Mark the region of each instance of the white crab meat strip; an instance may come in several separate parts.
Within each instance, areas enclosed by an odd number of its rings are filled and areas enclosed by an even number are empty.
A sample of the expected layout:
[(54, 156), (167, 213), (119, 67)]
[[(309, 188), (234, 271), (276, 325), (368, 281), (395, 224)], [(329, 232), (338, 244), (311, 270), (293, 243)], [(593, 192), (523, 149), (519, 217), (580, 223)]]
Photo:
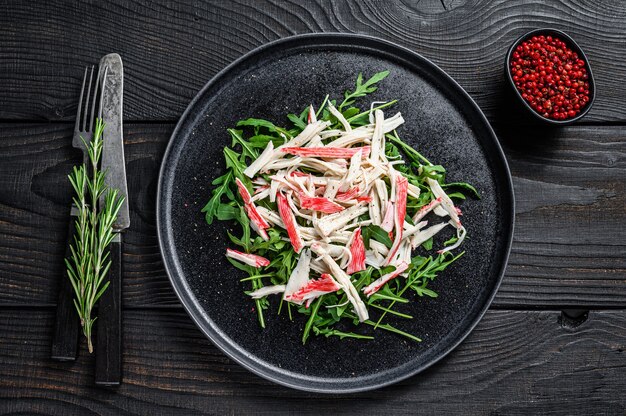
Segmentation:
[(323, 262), (321, 258), (317, 258), (313, 260), (312, 260), (310, 264), (310, 269), (320, 274), (326, 273), (330, 273), (330, 270), (327, 265)]
[(342, 176), (346, 174), (347, 169), (335, 163), (325, 161), (310, 157), (304, 157), (300, 163), (300, 166), (310, 168), (318, 171), (319, 172), (325, 172), (329, 171), (337, 176)]
[(272, 286), (266, 286), (249, 293), (249, 297), (250, 296), (254, 299), (259, 299), (269, 295), (281, 293), (285, 291), (286, 285), (274, 285)]
[(365, 261), (366, 265), (369, 265), (379, 269), (382, 268), (384, 263), (385, 259), (381, 254), (373, 250), (367, 250), (366, 252)]
[(316, 176), (311, 174), (304, 176), (301, 174), (291, 174), (286, 178), (291, 182), (300, 185), (311, 183), (314, 187), (319, 186), (326, 186), (326, 185), (330, 179), (328, 177)]
[(328, 241), (334, 243), (338, 243), (347, 245), (349, 241), (352, 234), (352, 233), (348, 232), (347, 234), (337, 231), (332, 234), (332, 235), (328, 237)]
[(447, 211), (440, 205), (436, 205), (433, 210), (434, 214), (440, 217), (445, 217), (449, 215)]
[(251, 178), (264, 166), (271, 161), (272, 157), (274, 153), (274, 146), (272, 141), (269, 141), (268, 144), (264, 150), (255, 161), (248, 166), (243, 172), (247, 176)]
[[(262, 200), (266, 198), (270, 195), (270, 190), (269, 186), (265, 188), (264, 188), (257, 193), (256, 193), (251, 197), (251, 201), (258, 201)], [(257, 211), (258, 209), (260, 207), (257, 207)]]
[(420, 208), (413, 218), (412, 218), (414, 223), (416, 223), (426, 216), (427, 214), (441, 203), (441, 198), (435, 198), (437, 199), (433, 200), (426, 205)]
[(371, 192), (370, 191), (371, 202), (368, 206), (370, 217), (374, 225), (380, 225), (382, 220), (381, 207), (377, 193), (373, 188)]
[(428, 221), (422, 221), (417, 224), (413, 225), (411, 225), (405, 221), (403, 235), (405, 238), (416, 234), (425, 227), (428, 223)]
[[(339, 138), (329, 143), (328, 146), (337, 147), (347, 147), (359, 143), (369, 143), (375, 129), (375, 123), (373, 123), (368, 125), (356, 128), (349, 132), (339, 132)], [(390, 118), (384, 119), (382, 126), (382, 135), (391, 132), (404, 123), (401, 113), (398, 113)], [(333, 134), (325, 137), (330, 137), (337, 136), (337, 134)]]
[[(412, 247), (409, 240), (405, 240), (401, 245), (401, 246), (398, 252), (398, 256), (396, 260), (396, 264), (399, 264), (403, 262), (410, 265), (411, 261)], [(407, 273), (406, 271), (400, 274), (404, 276), (409, 274)]]
[(385, 245), (373, 239), (370, 239), (370, 247), (373, 251), (374, 250), (382, 255), (386, 256), (388, 254), (389, 250)]
[(349, 133), (344, 133), (343, 131), (340, 137), (328, 143), (328, 147), (349, 147), (353, 145), (362, 143), (367, 144), (371, 143), (372, 132), (368, 132), (363, 130), (356, 129)]
[(262, 218), (266, 220), (269, 223), (271, 223), (278, 226), (282, 228), (285, 228), (284, 224), (282, 220), (278, 214), (276, 212), (268, 210), (268, 209), (262, 206), (257, 206), (257, 210)]
[(453, 202), (450, 198), (441, 187), (439, 183), (435, 180), (431, 178), (427, 178), (427, 181), (435, 197), (441, 198), (441, 204), (443, 208), (448, 214), (452, 220), (453, 224), (457, 229), (462, 227), (458, 214)]
[(301, 157), (298, 156), (290, 159), (285, 159), (277, 160), (267, 164), (262, 170), (261, 172), (268, 172), (272, 170), (277, 170), (284, 169), (300, 165), (302, 161)]
[(435, 235), (448, 225), (448, 222), (437, 224), (420, 231), (418, 233), (414, 234), (410, 237), (411, 244), (413, 248), (416, 248)]
[(286, 199), (289, 206), (295, 215), (308, 220), (312, 221), (313, 217), (310, 215), (302, 213), (296, 206), (293, 201), (291, 192), (287, 192), (286, 195)]
[(467, 232), (464, 226), (459, 227), (461, 228), (457, 228), (457, 236), (458, 240), (452, 245), (443, 249), (438, 251), (439, 254), (447, 252), (455, 249), (461, 245), (467, 233)]
[(372, 163), (376, 163), (380, 160), (381, 151), (384, 152), (383, 141), (383, 130), (384, 116), (382, 110), (375, 110), (374, 117), (375, 115), (375, 122), (374, 131), (372, 137), (371, 149), (370, 154), (370, 159), (374, 162)]
[(353, 183), (357, 178), (361, 168), (362, 151), (360, 150), (352, 156), (346, 177), (342, 181), (340, 188), (340, 190), (344, 192), (348, 190), (348, 189), (352, 187)]
[(420, 194), (420, 188), (410, 183), (408, 185), (408, 195), (412, 196), (414, 198), (419, 198)]
[(305, 147), (319, 147), (323, 146), (322, 139), (320, 136), (321, 135), (315, 135), (309, 142)]
[(352, 128), (341, 112), (339, 111), (329, 102), (327, 107), (332, 115), (334, 115), (344, 128), (345, 132), (351, 132)]
[(387, 200), (388, 202), (388, 197), (387, 188), (385, 182), (381, 179), (376, 179), (374, 182), (374, 186), (381, 204), (381, 206), (386, 206)]
[[(265, 155), (261, 161), (261, 156), (247, 168), (243, 171), (247, 176), (252, 177), (270, 163), (283, 158), (287, 154), (281, 151), (281, 149), (287, 147), (302, 147), (322, 131), (330, 125), (330, 122), (321, 121), (317, 121), (306, 126), (306, 127), (301, 133), (284, 144), (275, 149), (268, 151), (266, 148), (263, 153), (268, 152), (268, 155)], [(273, 142), (269, 142), (268, 146), (272, 143)]]
[(341, 286), (353, 306), (355, 312), (361, 323), (369, 318), (368, 311), (358, 292), (352, 283), (350, 278), (319, 244), (314, 244), (311, 248), (322, 260), (327, 265), (330, 270), (330, 274), (334, 277)]
[(388, 200), (384, 209), (384, 214), (383, 219), (381, 223), (381, 228), (387, 232), (391, 232), (394, 226), (394, 216), (395, 212), (394, 203)]
[(284, 293), (283, 299), (298, 291), (305, 286), (309, 280), (311, 257), (311, 253), (309, 249), (302, 251), (296, 266), (293, 270), (288, 280)]
[(389, 281), (393, 279), (408, 269), (409, 264), (402, 262), (397, 266), (395, 270), (384, 275), (379, 278), (363, 289), (363, 292), (369, 297), (376, 292)]
[(326, 130), (322, 132), (319, 134), (322, 140), (324, 140), (332, 137), (336, 137), (344, 133), (343, 130), (335, 129), (331, 129), (333, 130)]
[(323, 196), (329, 200), (333, 200), (336, 196), (336, 195), (339, 190), (341, 184), (340, 180), (334, 179), (329, 179), (326, 185), (326, 187)]
[(317, 228), (323, 236), (328, 236), (334, 231), (342, 228), (350, 221), (368, 211), (368, 208), (361, 203), (360, 203), (338, 213), (329, 215), (320, 219), (317, 224)]

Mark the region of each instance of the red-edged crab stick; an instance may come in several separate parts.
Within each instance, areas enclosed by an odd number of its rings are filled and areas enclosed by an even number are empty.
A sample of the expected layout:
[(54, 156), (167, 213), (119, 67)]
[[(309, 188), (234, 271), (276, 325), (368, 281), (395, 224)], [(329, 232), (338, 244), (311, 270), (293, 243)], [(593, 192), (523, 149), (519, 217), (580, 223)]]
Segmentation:
[(226, 256), (256, 268), (268, 266), (271, 262), (269, 260), (261, 256), (253, 254), (248, 253), (244, 253), (233, 249), (227, 248), (226, 252)]

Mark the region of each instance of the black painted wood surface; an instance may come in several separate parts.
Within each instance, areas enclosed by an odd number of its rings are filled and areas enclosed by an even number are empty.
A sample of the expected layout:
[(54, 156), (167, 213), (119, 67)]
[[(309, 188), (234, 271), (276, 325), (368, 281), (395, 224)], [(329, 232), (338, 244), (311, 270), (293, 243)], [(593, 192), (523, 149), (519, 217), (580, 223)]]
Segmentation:
[[(329, 413), (352, 414), (624, 414), (626, 410), (626, 195), (626, 3), (617, 0), (544, 2), (540, 1), (425, 0), (369, 1), (210, 1), (23, 2), (4, 0), (0, 8), (0, 414), (310, 414)], [(156, 238), (154, 204), (159, 163), (175, 122), (196, 92), (209, 78), (243, 53), (268, 41), (293, 34), (323, 31), (365, 33), (393, 41), (427, 56), (453, 76), (479, 104), (494, 126), (510, 163), (516, 192), (516, 227), (509, 267), (491, 310), (468, 339), (447, 358), (423, 374), (375, 393), (336, 397), (318, 396), (278, 387), (251, 374), (226, 358), (203, 337), (179, 306), (163, 269)], [(77, 362), (61, 363), (50, 360), (57, 289), (62, 278), (71, 189), (66, 176), (81, 157), (71, 146), (72, 124), (83, 68), (111, 51), (121, 53), (126, 68), (125, 143), (132, 227), (124, 235), (123, 270), (123, 384), (109, 391), (94, 387), (95, 358), (89, 356), (82, 341)], [(507, 101), (502, 66), (506, 48), (519, 34), (542, 25), (560, 28), (575, 38), (586, 51), (598, 83), (598, 99), (588, 116), (579, 125), (558, 129), (527, 126), (520, 121)]]

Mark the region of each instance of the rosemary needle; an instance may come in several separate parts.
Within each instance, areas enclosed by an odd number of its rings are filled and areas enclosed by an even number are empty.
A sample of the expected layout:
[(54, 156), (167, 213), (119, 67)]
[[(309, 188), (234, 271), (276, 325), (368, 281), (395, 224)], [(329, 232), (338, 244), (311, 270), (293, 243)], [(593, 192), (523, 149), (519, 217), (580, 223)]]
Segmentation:
[[(90, 166), (85, 165), (75, 166), (68, 177), (75, 193), (74, 202), (79, 212), (75, 222), (76, 236), (70, 247), (70, 257), (65, 259), (68, 275), (75, 293), (74, 304), (80, 319), (82, 329), (87, 341), (89, 353), (93, 352), (92, 336), (92, 328), (96, 318), (92, 314), (93, 309), (98, 300), (110, 285), (105, 279), (111, 264), (108, 248), (114, 236), (113, 225), (123, 201), (117, 189), (110, 189), (105, 182), (106, 173), (98, 169), (103, 147), (102, 135), (104, 124), (101, 119), (97, 119), (92, 141), (88, 144), (83, 140), (87, 149)], [(98, 211), (98, 200), (104, 194), (104, 200)]]

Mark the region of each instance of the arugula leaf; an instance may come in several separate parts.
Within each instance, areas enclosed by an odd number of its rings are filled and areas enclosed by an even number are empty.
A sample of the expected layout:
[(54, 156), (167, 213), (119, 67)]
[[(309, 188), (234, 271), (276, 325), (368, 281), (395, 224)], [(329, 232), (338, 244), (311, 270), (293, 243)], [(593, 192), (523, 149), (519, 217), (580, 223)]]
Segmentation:
[(446, 173), (446, 171), (444, 167), (440, 165), (423, 165), (422, 167), (423, 173), (425, 173), (429, 175), (435, 175), (441, 173)]
[(454, 198), (464, 200), (466, 199), (466, 197), (463, 193), (459, 192), (455, 192), (451, 193), (447, 193), (447, 194), (450, 198)]
[(234, 179), (231, 170), (224, 175), (222, 177), (223, 179), (219, 182), (222, 184), (212, 191), (212, 196), (205, 206), (202, 208), (201, 212), (205, 213), (205, 217), (206, 223), (210, 225), (213, 221), (221, 204), (221, 199), (224, 194), (230, 192), (231, 197), (233, 193), (228, 189)]
[(445, 190), (449, 188), (458, 188), (469, 191), (475, 198), (480, 199), (481, 199), (479, 192), (477, 191), (475, 187), (468, 183), (464, 182), (454, 182), (450, 183), (444, 184), (441, 185), (444, 190)]
[(314, 325), (313, 332), (317, 335), (324, 335), (325, 337), (336, 336), (343, 340), (345, 338), (351, 338), (364, 339), (373, 340), (375, 337), (358, 334), (351, 332), (345, 332), (334, 329), (326, 328), (319, 328)]
[(237, 261), (230, 257), (227, 257), (227, 259), (232, 265), (238, 269), (243, 271), (248, 272), (248, 268), (250, 267), (246, 265)]
[(402, 141), (398, 136), (396, 131), (394, 131), (394, 134), (386, 134), (386, 138), (401, 148), (409, 160), (417, 164), (418, 166), (424, 163), (427, 165), (432, 165), (432, 163), (417, 151), (407, 144)]
[(243, 207), (239, 206), (239, 215), (237, 219), (242, 227), (243, 231), (243, 235), (241, 239), (244, 248), (246, 252), (250, 252), (250, 226), (248, 217)]
[(215, 214), (217, 219), (221, 221), (234, 219), (238, 218), (239, 209), (233, 206), (225, 204), (219, 204), (216, 210)]
[(366, 111), (361, 112), (348, 118), (347, 116), (347, 121), (354, 127), (358, 127), (369, 123), (369, 114), (376, 110), (386, 108), (391, 106), (397, 103), (397, 100), (393, 100), (388, 102), (387, 102), (374, 107)]
[(360, 111), (358, 108), (354, 107), (350, 107), (342, 112), (342, 114), (344, 117), (344, 118), (348, 119), (360, 113)]
[(392, 247), (393, 243), (387, 232), (383, 230), (380, 226), (374, 225), (369, 225), (362, 228), (363, 237), (364, 239), (364, 244), (366, 238), (368, 246), (370, 238), (372, 238), (377, 241), (383, 244), (388, 248)]
[(305, 326), (303, 333), (302, 339), (302, 343), (305, 344), (309, 336), (312, 327), (323, 300), (325, 295), (323, 295), (313, 302), (310, 316)]
[(250, 190), (251, 184), (250, 179), (242, 172), (246, 169), (246, 165), (240, 161), (241, 155), (227, 147), (224, 147), (224, 154), (225, 158), (226, 166), (231, 169), (235, 177), (239, 178)]
[(288, 114), (288, 118), (294, 125), (295, 126), (302, 130), (307, 127), (307, 123), (301, 119), (301, 118), (294, 114)]
[(242, 155), (245, 159), (245, 157), (249, 157), (252, 161), (258, 158), (258, 153), (251, 145), (251, 143), (247, 142), (242, 136), (242, 130), (228, 129), (228, 131), (232, 138), (232, 142), (231, 147), (235, 147), (236, 144), (239, 144), (242, 148)]
[(288, 130), (277, 126), (273, 123), (267, 120), (254, 118), (247, 118), (249, 119), (239, 121), (237, 124), (237, 127), (244, 126), (249, 126), (254, 127), (257, 135), (260, 129), (263, 128), (271, 132), (279, 134), (283, 134), (291, 139), (291, 135)]
[(418, 288), (414, 288), (418, 296), (427, 296), (432, 298), (436, 298), (438, 297), (438, 293), (432, 290), (428, 289), (424, 287), (416, 287)]
[(277, 147), (285, 143), (285, 139), (280, 137), (271, 136), (269, 135), (258, 134), (249, 138), (249, 142), (251, 147), (260, 148), (264, 149), (267, 145), (271, 140), (276, 148)]
[(236, 237), (228, 231), (227, 230), (227, 234), (231, 242), (238, 246), (243, 247), (244, 247), (244, 243), (238, 238)]
[(381, 81), (388, 76), (390, 72), (387, 70), (375, 74), (369, 79), (363, 83), (363, 77), (362, 72), (358, 74), (354, 91), (349, 91), (349, 90), (344, 93), (344, 101), (339, 105), (338, 109), (341, 113), (344, 107), (354, 104), (356, 98), (362, 97), (372, 93), (377, 90), (376, 84)]

